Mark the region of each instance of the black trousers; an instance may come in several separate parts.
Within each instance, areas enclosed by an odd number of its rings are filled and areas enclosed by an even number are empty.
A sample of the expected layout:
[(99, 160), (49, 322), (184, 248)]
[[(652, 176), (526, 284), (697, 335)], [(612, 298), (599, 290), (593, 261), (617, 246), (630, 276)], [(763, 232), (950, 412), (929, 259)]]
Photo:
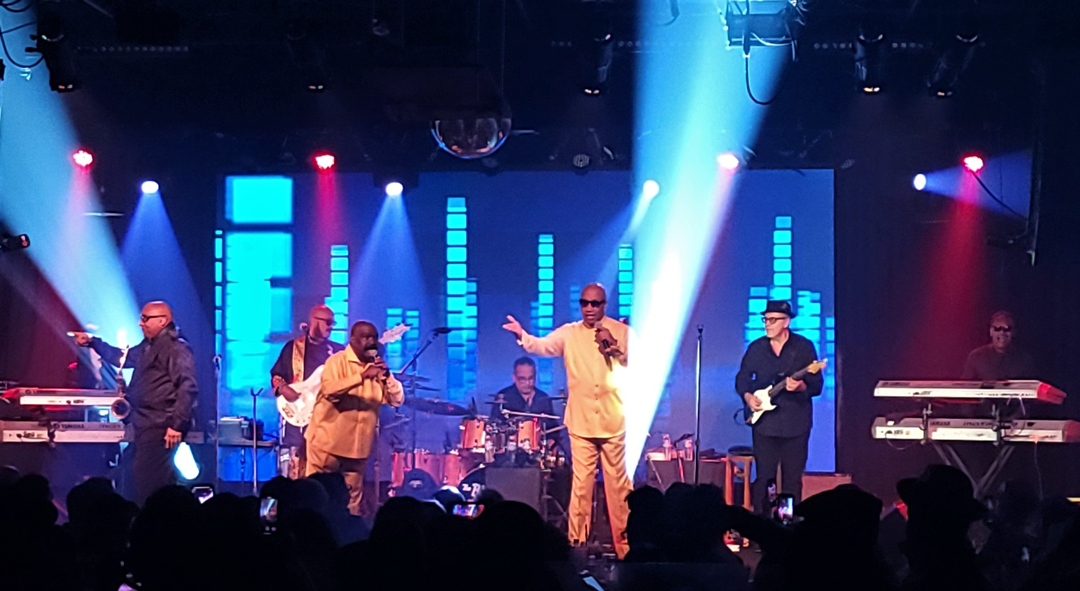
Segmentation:
[(768, 497), (768, 482), (776, 478), (778, 465), (780, 469), (780, 488), (777, 492), (781, 494), (789, 494), (793, 496), (796, 504), (802, 501), (802, 478), (807, 461), (809, 433), (794, 437), (776, 437), (759, 434), (755, 428), (753, 432), (753, 451), (757, 472), (757, 476), (752, 489), (754, 504), (758, 513), (768, 514), (770, 509)]
[(164, 439), (166, 430), (163, 426), (150, 428), (136, 429), (133, 450), (132, 478), (134, 486), (135, 500), (140, 506), (144, 504), (147, 498), (159, 489), (176, 483), (176, 476), (173, 460), (175, 449), (166, 449)]

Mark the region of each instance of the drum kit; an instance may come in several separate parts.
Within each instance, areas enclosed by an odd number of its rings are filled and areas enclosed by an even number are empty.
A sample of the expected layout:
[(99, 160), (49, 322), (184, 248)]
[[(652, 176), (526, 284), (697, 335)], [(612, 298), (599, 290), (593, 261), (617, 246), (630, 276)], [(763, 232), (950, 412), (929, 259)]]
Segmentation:
[[(537, 466), (546, 471), (564, 466), (565, 458), (555, 444), (552, 435), (566, 427), (562, 426), (544, 429), (545, 422), (558, 421), (559, 417), (548, 414), (510, 411), (502, 407), (504, 402), (501, 396), (494, 396), (489, 402), (502, 411), (497, 415), (488, 416), (450, 402), (418, 397), (406, 398), (405, 405), (414, 411), (442, 416), (461, 416), (460, 439), (454, 447), (440, 452), (417, 448), (394, 451), (392, 459), (391, 488), (399, 491), (406, 483), (410, 471), (419, 470), (429, 475), (437, 486), (451, 486), (457, 488), (470, 500), (475, 500), (482, 489), (484, 469), (489, 466)], [(412, 376), (412, 380), (427, 381), (417, 376)]]

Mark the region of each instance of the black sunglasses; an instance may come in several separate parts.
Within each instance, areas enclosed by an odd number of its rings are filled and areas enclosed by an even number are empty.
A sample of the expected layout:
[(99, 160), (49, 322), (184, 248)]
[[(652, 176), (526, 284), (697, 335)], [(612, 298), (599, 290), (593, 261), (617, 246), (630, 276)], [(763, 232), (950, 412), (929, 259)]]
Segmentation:
[(991, 327), (994, 332), (1010, 332), (1012, 331), (1012, 327), (1008, 326), (993, 326)]
[(165, 315), (142, 315), (141, 314), (140, 319), (144, 323), (151, 319), (158, 318), (164, 318), (167, 316)]
[(591, 306), (595, 308), (598, 308), (606, 303), (606, 300), (597, 300), (579, 299), (579, 305), (583, 308)]

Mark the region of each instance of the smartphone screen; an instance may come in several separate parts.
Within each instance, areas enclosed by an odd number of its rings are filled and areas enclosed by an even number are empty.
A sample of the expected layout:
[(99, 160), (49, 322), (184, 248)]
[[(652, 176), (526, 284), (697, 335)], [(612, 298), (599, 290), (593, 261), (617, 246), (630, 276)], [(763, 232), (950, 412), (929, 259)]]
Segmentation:
[(794, 518), (794, 498), (790, 495), (784, 495), (778, 496), (777, 513), (777, 518), (784, 523), (788, 523)]
[(214, 497), (214, 488), (211, 486), (192, 486), (192, 492), (200, 504), (204, 503)]
[(277, 516), (277, 500), (272, 497), (265, 497), (261, 499), (260, 506), (260, 519), (264, 526), (272, 526), (276, 524)]
[(466, 517), (471, 519), (477, 517), (483, 510), (483, 506), (475, 503), (463, 503), (454, 506), (452, 513), (454, 515)]

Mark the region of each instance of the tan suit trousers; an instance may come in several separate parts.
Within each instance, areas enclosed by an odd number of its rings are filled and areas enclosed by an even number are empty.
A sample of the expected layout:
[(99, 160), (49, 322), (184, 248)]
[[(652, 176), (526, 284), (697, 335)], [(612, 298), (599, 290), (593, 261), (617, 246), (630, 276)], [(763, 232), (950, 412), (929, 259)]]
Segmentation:
[(616, 553), (621, 560), (629, 549), (625, 536), (626, 527), (629, 510), (626, 499), (632, 491), (632, 483), (627, 474), (625, 463), (625, 433), (608, 438), (584, 438), (570, 434), (573, 471), (573, 479), (569, 509), (568, 535), (571, 544), (577, 545), (588, 541), (592, 504), (598, 458), (603, 471), (605, 495)]
[(321, 472), (341, 472), (349, 491), (349, 497), (348, 510), (353, 515), (360, 515), (361, 502), (363, 491), (363, 480), (367, 462), (367, 458), (356, 459), (333, 455), (309, 445), (307, 449), (306, 477)]

